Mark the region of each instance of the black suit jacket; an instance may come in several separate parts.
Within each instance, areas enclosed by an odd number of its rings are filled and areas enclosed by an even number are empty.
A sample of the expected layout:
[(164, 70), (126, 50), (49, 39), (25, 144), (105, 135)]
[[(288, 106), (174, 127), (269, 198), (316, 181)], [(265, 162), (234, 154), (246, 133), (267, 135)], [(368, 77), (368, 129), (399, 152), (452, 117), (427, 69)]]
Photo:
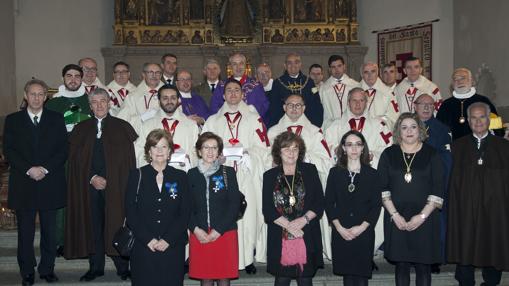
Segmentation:
[[(210, 227), (221, 234), (230, 230), (237, 229), (236, 223), (240, 205), (240, 193), (234, 168), (225, 166), (221, 166), (218, 171), (211, 175), (209, 185), (209, 207)], [(189, 170), (188, 176), (192, 201), (192, 211), (189, 226), (189, 230), (192, 232), (196, 226), (206, 231), (208, 230), (207, 217), (206, 180), (203, 174), (196, 167)], [(214, 191), (216, 185), (214, 177), (224, 186)], [(225, 179), (223, 175), (223, 168), (225, 168), (227, 179), (227, 189), (225, 185)]]
[[(190, 205), (188, 183), (186, 173), (170, 166), (166, 167), (163, 172), (163, 183), (161, 193), (159, 190), (156, 179), (157, 172), (150, 164), (140, 168), (142, 176), (138, 194), (136, 195), (139, 176), (138, 169), (130, 171), (125, 200), (125, 205), (127, 217), (127, 223), (132, 230), (136, 239), (135, 243), (139, 243), (145, 247), (153, 238), (158, 239), (163, 239), (173, 248), (177, 246), (185, 246), (188, 240), (187, 231), (187, 226), (189, 221)], [(171, 185), (175, 186), (172, 194), (171, 190)]]
[[(35, 127), (26, 109), (6, 116), (4, 131), (4, 154), (10, 166), (8, 204), (9, 208), (17, 210), (41, 210), (56, 209), (65, 206), (66, 196), (65, 164), (68, 152), (67, 135), (64, 119), (62, 114), (44, 108), (37, 128)], [(32, 166), (41, 166), (48, 170), (48, 174), (40, 181), (36, 181), (30, 178), (26, 173)]]

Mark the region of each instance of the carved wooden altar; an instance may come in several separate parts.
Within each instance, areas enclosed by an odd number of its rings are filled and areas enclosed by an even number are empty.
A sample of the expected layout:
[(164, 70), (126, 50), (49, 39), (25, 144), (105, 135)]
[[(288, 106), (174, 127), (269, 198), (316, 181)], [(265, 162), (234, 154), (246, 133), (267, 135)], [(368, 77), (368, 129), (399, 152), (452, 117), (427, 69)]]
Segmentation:
[(356, 0), (115, 0), (115, 8), (114, 45), (217, 45), (278, 44), (358, 44), (358, 26), (356, 14)]

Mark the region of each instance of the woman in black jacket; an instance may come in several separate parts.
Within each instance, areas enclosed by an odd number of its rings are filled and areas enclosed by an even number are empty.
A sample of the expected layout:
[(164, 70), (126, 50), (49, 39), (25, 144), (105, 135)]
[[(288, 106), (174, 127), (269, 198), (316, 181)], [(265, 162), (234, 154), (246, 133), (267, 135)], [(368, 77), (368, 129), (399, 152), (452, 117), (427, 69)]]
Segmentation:
[(343, 285), (348, 286), (355, 286), (368, 285), (368, 280), (372, 275), (372, 262), (374, 250), (375, 234), (374, 229), (381, 210), (381, 200), (380, 196), (381, 188), (380, 180), (376, 170), (369, 166), (369, 151), (366, 140), (360, 132), (353, 130), (348, 132), (343, 136), (337, 149), (338, 164), (330, 170), (325, 191), (326, 205), (326, 213), (333, 227), (332, 236), (332, 261), (334, 274), (343, 276)]
[(167, 165), (173, 151), (172, 135), (161, 129), (156, 129), (149, 133), (146, 140), (145, 149), (145, 157), (150, 164), (130, 172), (125, 200), (127, 222), (134, 234), (135, 240), (130, 259), (132, 276), (132, 285), (172, 285), (179, 286), (183, 284), (185, 257), (185, 247), (188, 240), (187, 231), (190, 209), (190, 202), (188, 192), (188, 182), (185, 172)]
[(240, 205), (240, 194), (234, 169), (220, 164), (218, 157), (222, 152), (223, 146), (223, 139), (211, 132), (206, 132), (199, 136), (195, 146), (199, 159), (198, 166), (189, 170), (188, 176), (192, 201), (192, 211), (189, 224), (190, 238), (189, 277), (201, 280), (201, 285), (213, 286), (215, 279), (218, 285), (225, 286), (230, 284), (230, 279), (238, 277), (238, 252), (237, 221)]
[(276, 137), (272, 149), (272, 154), (274, 162), (277, 166), (264, 173), (263, 180), (263, 197), (262, 208), (265, 221), (268, 225), (267, 246), (267, 271), (275, 276), (275, 285), (288, 286), (293, 278), (299, 286), (312, 285), (312, 280), (318, 268), (323, 267), (321, 231), (319, 221), (324, 209), (324, 196), (317, 169), (314, 165), (302, 162), (305, 155), (305, 144), (301, 137), (291, 132), (284, 132)]

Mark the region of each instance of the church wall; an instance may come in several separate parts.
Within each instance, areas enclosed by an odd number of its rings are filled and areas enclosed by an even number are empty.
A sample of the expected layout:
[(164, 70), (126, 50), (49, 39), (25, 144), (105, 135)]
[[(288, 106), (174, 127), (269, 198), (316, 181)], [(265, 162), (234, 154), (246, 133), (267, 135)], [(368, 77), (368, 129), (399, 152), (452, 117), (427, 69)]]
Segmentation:
[(0, 108), (0, 133), (3, 128), (3, 120), (4, 116), (16, 110), (16, 97), (15, 86), (16, 82), (15, 75), (16, 67), (15, 63), (14, 26), (14, 1), (0, 1), (0, 35), (2, 35), (2, 39), (0, 42)]
[(25, 82), (33, 77), (46, 81), (50, 87), (57, 88), (61, 83), (61, 70), (66, 64), (75, 63), (82, 57), (88, 56), (97, 59), (99, 75), (104, 84), (104, 63), (100, 48), (106, 46), (111, 45), (113, 36), (112, 26), (114, 21), (113, 1), (93, 0), (54, 0), (50, 1), (30, 0), (0, 1), (2, 2), (17, 2), (18, 10), (15, 17), (16, 73), (17, 82), (16, 87), (19, 104), (22, 98), (22, 88)]
[(472, 0), (454, 0), (454, 12), (455, 16), (454, 27), (455, 36), (454, 51), (454, 65), (468, 67), (476, 78), (479, 74), (480, 70), (483, 65), (487, 66), (485, 72), (488, 80), (480, 83), (484, 86), (477, 89), (489, 97), (497, 107), (506, 106), (504, 121), (509, 121), (509, 86), (505, 81), (509, 76), (509, 70), (507, 66), (509, 62), (509, 57), (507, 51), (509, 44), (509, 33), (506, 31), (509, 26), (509, 19), (506, 14), (509, 9), (509, 2), (504, 0), (488, 0), (484, 1)]
[[(369, 48), (365, 60), (368, 61), (377, 61), (377, 34), (371, 31), (387, 29), (428, 21), (436, 19), (440, 19), (438, 23), (433, 23), (432, 54), (432, 80), (438, 85), (442, 92), (442, 96), (446, 97), (450, 96), (448, 90), (453, 69), (453, 45), (454, 41), (453, 24), (453, 1), (447, 0), (430, 0), (426, 1), (416, 0), (397, 0), (369, 1), (357, 0), (358, 6), (358, 20), (360, 24), (360, 31), (359, 36), (361, 44)], [(471, 0), (468, 2), (476, 2), (476, 0)]]

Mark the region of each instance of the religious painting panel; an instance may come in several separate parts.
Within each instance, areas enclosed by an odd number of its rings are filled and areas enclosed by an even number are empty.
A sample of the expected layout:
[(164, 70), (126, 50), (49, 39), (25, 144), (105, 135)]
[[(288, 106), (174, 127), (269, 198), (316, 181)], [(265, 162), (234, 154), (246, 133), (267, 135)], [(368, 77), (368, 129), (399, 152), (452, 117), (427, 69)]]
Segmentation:
[(403, 70), (403, 65), (407, 58), (412, 57), (417, 57), (422, 60), (423, 70), (423, 75), (431, 80), (432, 76), (431, 72), (432, 68), (432, 27), (431, 23), (426, 25), (418, 26), (394, 30), (389, 30), (378, 33), (378, 63), (380, 67), (387, 63), (392, 63), (396, 64), (398, 75), (397, 74), (398, 82), (406, 76)]
[(181, 0), (147, 0), (147, 21), (148, 25), (153, 25), (157, 26), (162, 25), (176, 25), (180, 24), (181, 12)]
[(326, 22), (327, 9), (326, 3), (328, 2), (325, 0), (294, 0), (292, 5), (293, 11), (293, 23), (321, 23)]

